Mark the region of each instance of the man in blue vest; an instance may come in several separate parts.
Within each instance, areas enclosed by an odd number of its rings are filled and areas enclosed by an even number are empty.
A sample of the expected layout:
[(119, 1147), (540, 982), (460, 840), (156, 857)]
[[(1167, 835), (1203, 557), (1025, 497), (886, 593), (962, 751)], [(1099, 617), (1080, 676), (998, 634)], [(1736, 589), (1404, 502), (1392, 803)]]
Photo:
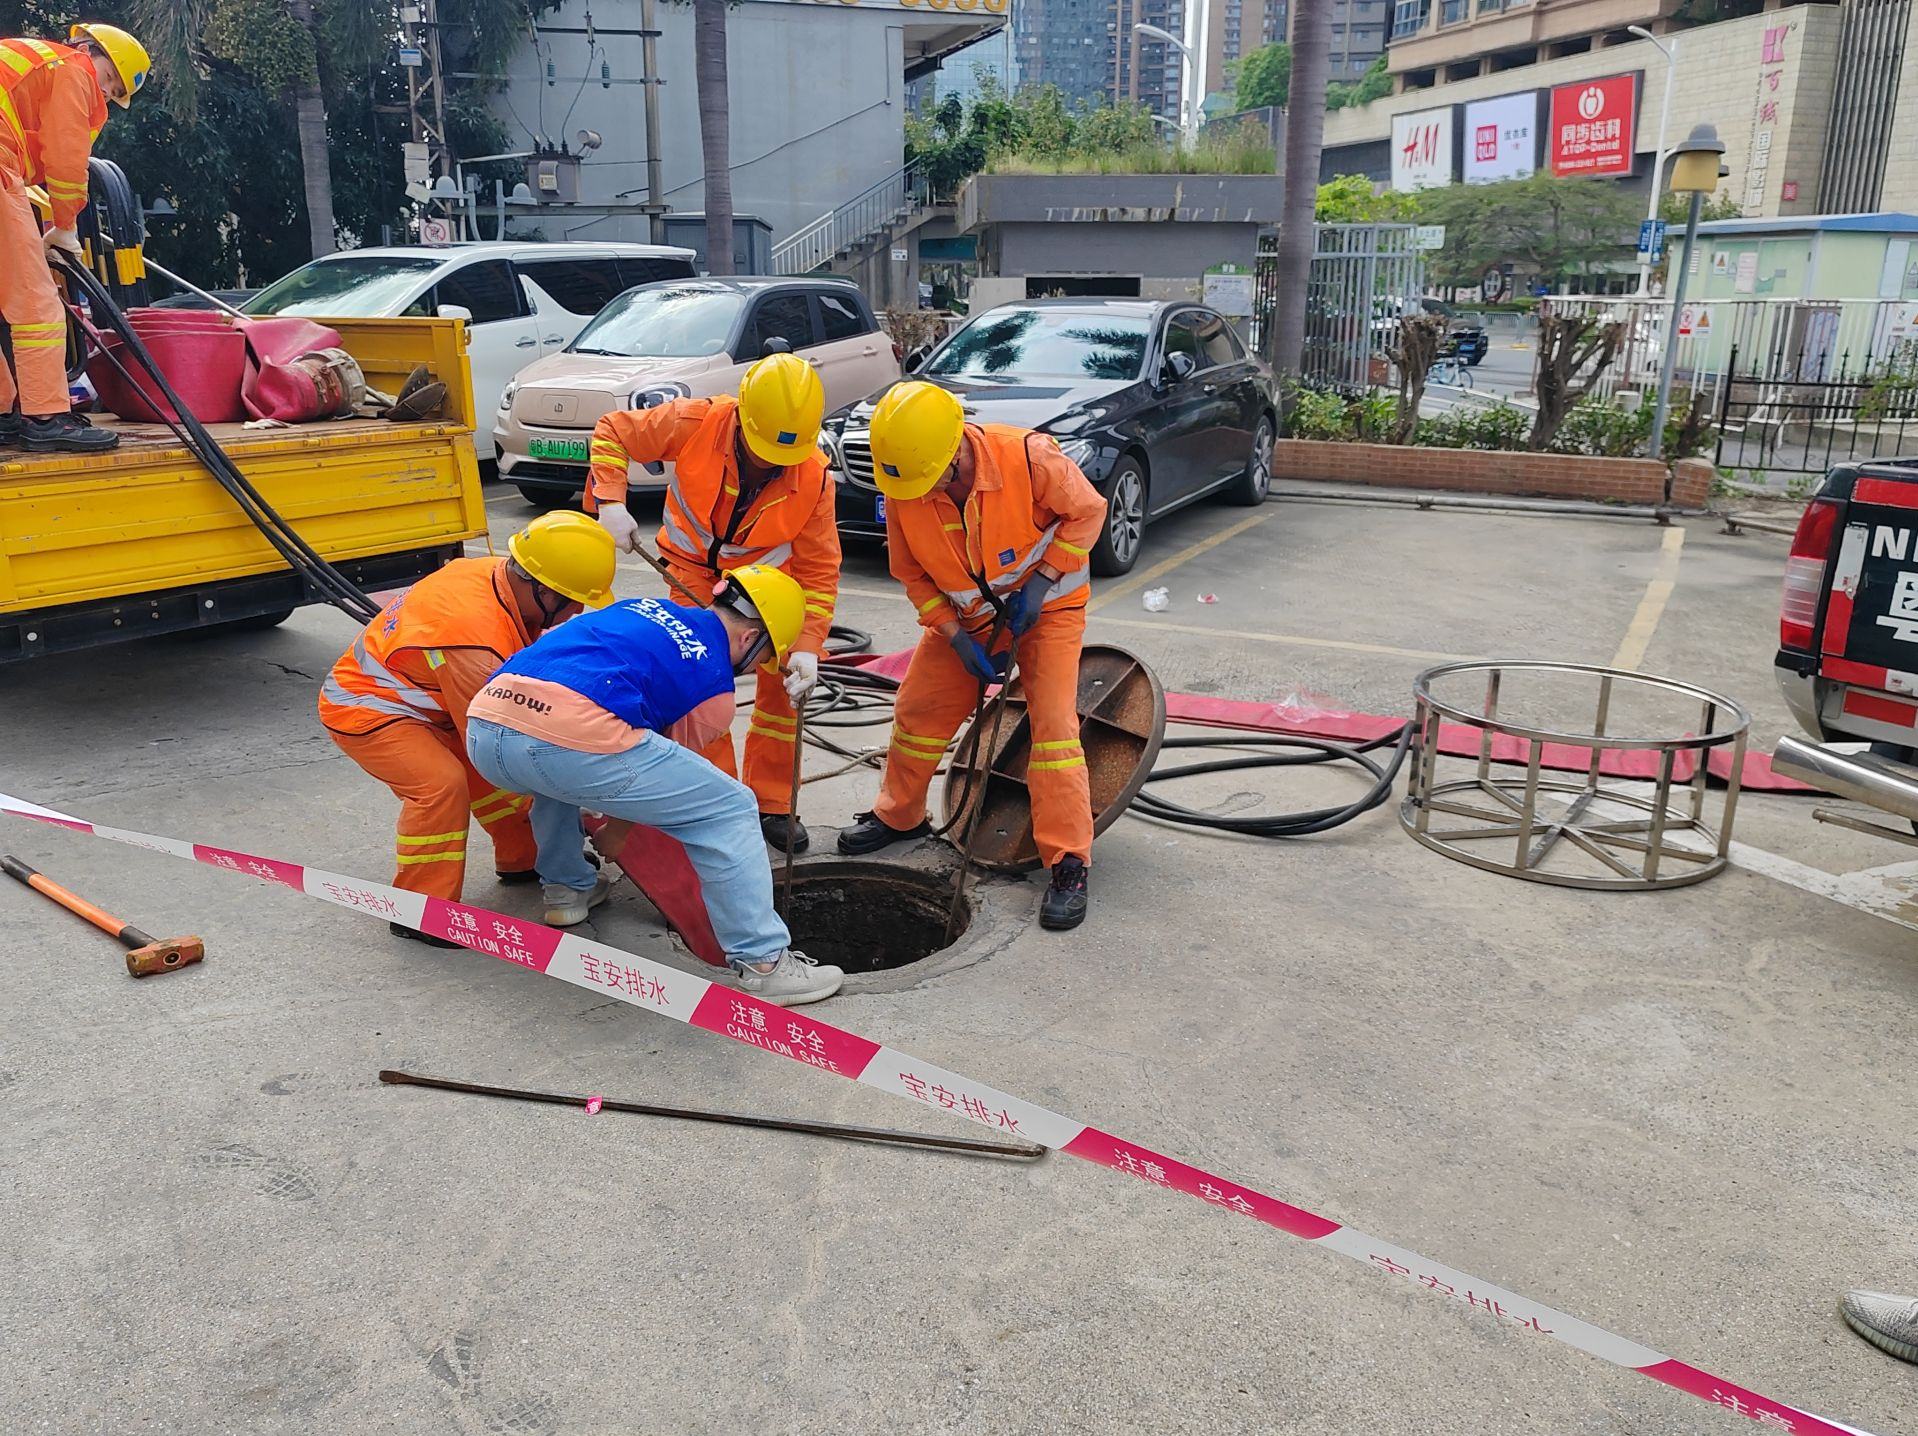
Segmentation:
[(468, 707), (467, 746), (474, 767), (505, 790), (528, 794), (549, 923), (563, 927), (583, 920), (607, 889), (582, 853), (580, 808), (657, 828), (680, 842), (698, 875), (708, 915), (742, 989), (783, 1007), (822, 1000), (839, 990), (844, 972), (791, 951), (789, 931), (773, 906), (772, 875), (760, 837), (758, 803), (750, 789), (699, 755), (733, 721), (735, 677), (759, 666), (776, 673), (801, 630), (806, 602), (798, 583), (778, 569), (756, 565), (730, 571), (711, 608), (686, 607), (649, 598), (621, 602), (560, 624), (508, 659)]

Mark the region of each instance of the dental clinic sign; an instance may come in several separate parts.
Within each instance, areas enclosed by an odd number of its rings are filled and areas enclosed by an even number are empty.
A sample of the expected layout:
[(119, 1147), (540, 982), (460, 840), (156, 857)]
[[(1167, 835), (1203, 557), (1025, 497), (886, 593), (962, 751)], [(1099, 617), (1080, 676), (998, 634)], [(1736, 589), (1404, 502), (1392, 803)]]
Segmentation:
[(1551, 91), (1548, 149), (1551, 170), (1557, 176), (1616, 176), (1629, 174), (1633, 167), (1639, 72), (1557, 86)]

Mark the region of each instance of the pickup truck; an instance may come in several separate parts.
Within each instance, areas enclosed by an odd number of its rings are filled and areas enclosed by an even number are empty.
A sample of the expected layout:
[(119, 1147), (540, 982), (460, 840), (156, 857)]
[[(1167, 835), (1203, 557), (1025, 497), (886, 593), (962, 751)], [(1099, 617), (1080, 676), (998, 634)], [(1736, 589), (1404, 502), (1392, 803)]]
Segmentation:
[[(122, 435), (118, 449), (93, 455), (0, 452), (0, 664), (149, 635), (226, 625), (264, 627), (284, 620), (299, 605), (323, 601), (285, 562), (228, 495), (165, 425), (93, 416)], [(474, 420), (465, 324), (456, 318), (328, 319), (375, 388), (393, 392), (417, 363), (449, 387), (439, 418), (420, 423), (350, 417), (269, 430), (222, 423), (208, 427), (254, 486), (309, 544), (364, 591), (404, 587), (461, 554), (464, 542), (485, 537), (486, 522), (473, 439)]]
[[(1817, 743), (1784, 736), (1774, 752), (1774, 770), (1829, 792), (1873, 806), (1918, 829), (1918, 457), (1835, 466), (1819, 485), (1796, 529), (1786, 567), (1775, 670), (1784, 698), (1796, 721)], [(1918, 839), (1892, 828), (1851, 820), (1844, 823), (1912, 844)]]

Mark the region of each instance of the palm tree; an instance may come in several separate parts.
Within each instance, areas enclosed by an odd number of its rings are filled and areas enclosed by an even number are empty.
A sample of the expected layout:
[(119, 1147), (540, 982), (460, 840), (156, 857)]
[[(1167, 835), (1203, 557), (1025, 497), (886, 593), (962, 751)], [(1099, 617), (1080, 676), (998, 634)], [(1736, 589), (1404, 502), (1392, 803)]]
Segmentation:
[(695, 0), (695, 69), (704, 174), (704, 206), (706, 219), (708, 272), (715, 275), (733, 274), (733, 211), (730, 175), (729, 99), (727, 68), (727, 0)]
[(1284, 198), (1277, 260), (1277, 290), (1267, 356), (1281, 379), (1296, 379), (1301, 372), (1306, 306), (1313, 246), (1316, 200), (1323, 138), (1325, 93), (1328, 79), (1332, 0), (1294, 0), (1292, 15), (1292, 67), (1286, 116)]
[[(313, 258), (319, 257), (337, 250), (337, 234), (329, 160), (326, 106), (320, 87), (317, 63), (291, 90), (302, 162), (303, 188)], [(318, 46), (317, 26), (311, 0), (287, 0), (289, 15)]]

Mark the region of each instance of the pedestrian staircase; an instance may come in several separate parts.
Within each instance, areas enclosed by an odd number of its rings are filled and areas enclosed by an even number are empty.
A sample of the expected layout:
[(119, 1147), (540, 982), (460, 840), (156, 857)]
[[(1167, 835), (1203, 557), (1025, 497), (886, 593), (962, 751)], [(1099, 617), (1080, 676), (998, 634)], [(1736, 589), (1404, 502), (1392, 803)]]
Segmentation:
[(771, 251), (771, 271), (776, 274), (849, 273), (879, 250), (891, 247), (935, 216), (950, 212), (950, 207), (935, 204), (917, 162), (908, 164), (776, 244)]

